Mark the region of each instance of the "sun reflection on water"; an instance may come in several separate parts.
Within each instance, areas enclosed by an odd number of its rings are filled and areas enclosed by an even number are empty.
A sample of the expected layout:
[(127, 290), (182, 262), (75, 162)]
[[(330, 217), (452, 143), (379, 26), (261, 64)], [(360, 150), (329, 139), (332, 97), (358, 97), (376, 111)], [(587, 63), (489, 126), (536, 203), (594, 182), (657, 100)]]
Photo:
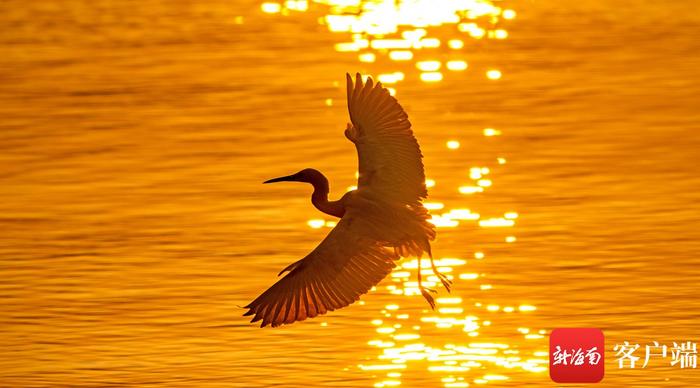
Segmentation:
[[(344, 34), (350, 39), (335, 44), (334, 50), (344, 53), (356, 53), (358, 60), (363, 63), (416, 61), (416, 66), (423, 72), (418, 75), (418, 79), (427, 83), (441, 82), (445, 77), (442, 71), (463, 72), (469, 67), (463, 56), (476, 47), (468, 41), (507, 39), (509, 35), (504, 25), (516, 17), (514, 10), (501, 7), (488, 0), (381, 1), (338, 0), (265, 2), (260, 5), (263, 13), (288, 15), (298, 12), (310, 11), (313, 6), (322, 7), (324, 15), (317, 20), (332, 33)], [(379, 74), (379, 79), (386, 84), (394, 84), (404, 80), (403, 73), (398, 77), (396, 72)], [(501, 71), (496, 69), (484, 69), (485, 78), (495, 80), (501, 78)]]
[[(454, 283), (454, 294), (448, 294), (441, 289), (435, 310), (430, 310), (421, 295), (416, 276), (420, 266), (424, 286), (435, 289), (442, 288), (441, 280), (432, 273), (430, 259), (405, 258), (385, 281), (369, 292), (385, 292), (393, 296), (392, 302), (378, 309), (367, 326), (373, 334), (369, 342), (370, 356), (356, 367), (373, 375), (376, 387), (399, 386), (405, 374), (411, 371), (425, 371), (446, 387), (459, 387), (508, 380), (515, 373), (541, 373), (546, 371), (547, 354), (543, 340), (545, 331), (509, 324), (508, 317), (517, 314), (531, 314), (537, 306), (510, 300), (504, 302), (490, 296), (494, 289), (485, 264), (486, 254), (482, 248), (469, 253), (466, 260), (463, 250), (458, 256), (436, 258), (435, 263), (438, 270)], [(296, 12), (310, 11), (312, 6), (324, 7), (319, 22), (332, 32), (349, 38), (334, 45), (336, 52), (356, 55), (359, 62), (379, 67), (376, 78), (396, 94), (396, 85), (410, 77), (426, 83), (438, 83), (444, 80), (448, 72), (460, 73), (473, 68), (487, 80), (500, 80), (504, 73), (492, 65), (468, 63), (467, 58), (477, 41), (502, 41), (510, 36), (503, 23), (516, 17), (515, 10), (502, 8), (487, 0), (429, 1), (397, 1), (320, 0), (311, 2), (303, 1), (268, 2), (261, 6), (262, 12), (287, 15)], [(478, 212), (453, 199), (431, 196), (431, 201), (424, 204), (431, 214), (430, 222), (440, 229), (477, 228), (498, 236), (497, 244), (508, 245), (517, 241), (514, 231), (520, 216), (515, 210), (496, 212), (483, 209)], [(483, 195), (498, 186), (495, 178), (506, 161), (502, 155), (494, 156), (492, 164), (465, 167), (453, 192), (465, 195), (456, 198), (466, 199), (473, 195)], [(310, 228), (332, 228), (337, 221), (329, 219), (312, 219), (307, 222)], [(459, 153), (462, 148), (458, 138), (447, 138), (443, 144), (448, 151)], [(483, 137), (490, 138), (502, 135), (501, 129), (483, 128)], [(439, 183), (434, 179), (426, 179), (426, 186), (431, 189)]]
[[(461, 296), (448, 294), (438, 297), (436, 311), (425, 309), (418, 311), (408, 306), (405, 312), (398, 302), (386, 305), (380, 312), (382, 319), (373, 319), (370, 324), (375, 327), (375, 336), (367, 344), (376, 350), (376, 356), (358, 365), (359, 370), (373, 372), (388, 372), (384, 378), (377, 375), (376, 387), (400, 385), (402, 374), (396, 371), (405, 371), (415, 368), (422, 368), (437, 376), (445, 387), (466, 386), (510, 379), (508, 375), (510, 370), (537, 373), (546, 372), (547, 354), (540, 342), (529, 346), (511, 344), (489, 336), (489, 330), (500, 314), (528, 313), (536, 310), (535, 306), (527, 304), (501, 305), (496, 303), (478, 302), (470, 304)], [(436, 259), (436, 266), (461, 290), (475, 289), (474, 281), (481, 277), (471, 267), (469, 260), (453, 257)], [(392, 294), (415, 298), (422, 298), (416, 281), (410, 280), (419, 266), (418, 259), (406, 259), (391, 275), (391, 283), (383, 287)], [(519, 326), (513, 330), (525, 341), (542, 339), (545, 332)], [(439, 279), (429, 270), (422, 270), (427, 279), (424, 283), (427, 287), (438, 287)], [(467, 293), (474, 295), (490, 288), (482, 286)], [(421, 266), (429, 267), (429, 259), (422, 259)], [(475, 252), (474, 257), (484, 259), (483, 252)]]

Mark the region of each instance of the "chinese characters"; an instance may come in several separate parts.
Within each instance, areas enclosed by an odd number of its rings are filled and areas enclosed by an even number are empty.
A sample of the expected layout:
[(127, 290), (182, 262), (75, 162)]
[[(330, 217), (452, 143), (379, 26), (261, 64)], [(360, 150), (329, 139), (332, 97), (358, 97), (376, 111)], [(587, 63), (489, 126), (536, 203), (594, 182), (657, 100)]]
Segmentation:
[(552, 365), (583, 365), (585, 361), (588, 365), (597, 365), (601, 358), (601, 354), (597, 351), (597, 347), (593, 347), (588, 349), (584, 352), (582, 348), (566, 350), (567, 349), (562, 350), (560, 346), (556, 345), (553, 355), (554, 360)]
[[(641, 368), (646, 368), (651, 358), (660, 358), (667, 359), (670, 353), (670, 365), (673, 366), (679, 365), (681, 369), (690, 368), (697, 368), (697, 344), (689, 341), (678, 343), (674, 342), (670, 347), (664, 344), (660, 345), (656, 340), (651, 343), (644, 346), (644, 361)], [(618, 362), (618, 367), (621, 369), (626, 367), (634, 369), (641, 357), (634, 354), (641, 346), (638, 344), (630, 344), (627, 340), (622, 344), (616, 344), (613, 349)]]

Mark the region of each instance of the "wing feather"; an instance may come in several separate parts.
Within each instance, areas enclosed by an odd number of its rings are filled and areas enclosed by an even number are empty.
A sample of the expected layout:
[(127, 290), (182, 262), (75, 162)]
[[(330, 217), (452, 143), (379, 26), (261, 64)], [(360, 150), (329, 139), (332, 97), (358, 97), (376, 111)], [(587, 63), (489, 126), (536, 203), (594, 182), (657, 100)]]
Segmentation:
[(273, 316), (275, 320), (279, 320), (284, 321), (284, 316), (279, 315), (285, 310), (283, 310), (284, 306), (283, 300), (280, 300), (276, 305)]
[[(303, 319), (301, 313), (301, 296), (302, 288), (296, 284), (296, 288), (292, 288), (291, 292), (294, 296), (294, 313), (293, 320), (295, 321)], [(270, 303), (274, 303), (273, 299)], [(260, 326), (264, 327), (265, 325)], [(295, 282), (293, 283), (299, 283)]]
[(354, 84), (350, 74), (346, 76), (349, 115), (355, 131), (353, 140), (357, 147), (359, 163), (358, 189), (369, 188), (383, 198), (411, 205), (419, 203), (427, 194), (421, 151), (411, 129), (411, 124), (406, 113), (396, 99), (378, 81), (375, 85), (370, 77), (364, 85), (361, 76), (357, 73)]
[(327, 310), (326, 306), (327, 304), (323, 297), (321, 296), (320, 287), (318, 280), (314, 280), (316, 281), (312, 281), (311, 285), (313, 292), (315, 301), (315, 305), (317, 309), (319, 315), (326, 314)]
[(274, 327), (283, 324), (304, 320), (351, 304), (385, 277), (395, 266), (399, 256), (391, 250), (386, 249), (377, 241), (366, 234), (367, 227), (360, 215), (356, 215), (352, 210), (348, 210), (345, 215), (317, 248), (304, 258), (286, 275), (247, 306), (248, 310), (245, 315), (254, 315), (252, 322), (262, 320), (261, 327), (270, 325)]
[[(292, 294), (286, 301), (287, 306), (286, 307), (286, 311), (284, 319), (284, 320), (281, 321), (285, 323), (290, 323), (294, 322), (295, 318), (295, 313), (292, 307), (294, 302), (294, 295)], [(280, 303), (284, 303), (285, 302), (284, 298)]]

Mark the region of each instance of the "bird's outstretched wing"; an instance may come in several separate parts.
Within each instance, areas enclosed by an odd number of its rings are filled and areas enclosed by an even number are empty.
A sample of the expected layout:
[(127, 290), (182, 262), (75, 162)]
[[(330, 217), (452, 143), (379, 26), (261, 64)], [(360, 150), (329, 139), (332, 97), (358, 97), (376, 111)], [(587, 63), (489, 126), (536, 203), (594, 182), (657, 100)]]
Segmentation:
[(351, 76), (347, 73), (347, 95), (349, 112), (352, 123), (345, 132), (346, 136), (355, 143), (358, 152), (359, 166), (358, 189), (369, 188), (384, 199), (410, 205), (416, 204), (427, 195), (422, 157), (418, 143), (413, 134), (407, 115), (398, 102), (379, 82), (375, 85), (370, 77), (364, 85), (358, 72), (354, 85)]
[(252, 322), (262, 320), (261, 328), (269, 324), (273, 327), (313, 317), (351, 304), (390, 273), (399, 257), (393, 250), (385, 247), (366, 233), (367, 227), (362, 217), (349, 210), (317, 248), (304, 258), (287, 268), (290, 272), (247, 306), (249, 310), (244, 315), (254, 315)]

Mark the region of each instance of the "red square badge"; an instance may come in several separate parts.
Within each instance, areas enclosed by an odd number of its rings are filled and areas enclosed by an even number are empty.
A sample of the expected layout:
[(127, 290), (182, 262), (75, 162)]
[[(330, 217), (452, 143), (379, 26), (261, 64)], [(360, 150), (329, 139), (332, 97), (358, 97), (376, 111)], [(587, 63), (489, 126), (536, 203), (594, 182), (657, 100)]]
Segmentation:
[(600, 329), (592, 328), (559, 328), (552, 331), (550, 335), (549, 366), (550, 376), (553, 381), (559, 383), (596, 383), (602, 381), (604, 374), (604, 334)]

